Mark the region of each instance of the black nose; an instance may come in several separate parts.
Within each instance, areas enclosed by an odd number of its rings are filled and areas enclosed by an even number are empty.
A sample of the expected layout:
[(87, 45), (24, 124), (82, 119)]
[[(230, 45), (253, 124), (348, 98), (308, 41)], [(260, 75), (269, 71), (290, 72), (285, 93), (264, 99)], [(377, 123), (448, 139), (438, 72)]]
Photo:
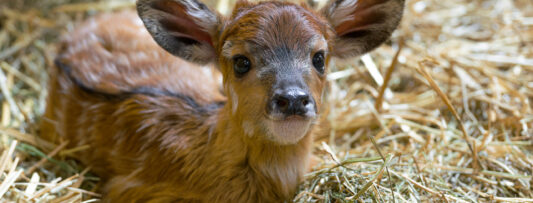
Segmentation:
[(271, 103), (272, 110), (279, 111), (287, 116), (294, 115), (299, 115), (304, 116), (313, 105), (312, 100), (307, 92), (299, 88), (289, 88), (291, 89), (279, 90), (275, 90), (272, 98)]

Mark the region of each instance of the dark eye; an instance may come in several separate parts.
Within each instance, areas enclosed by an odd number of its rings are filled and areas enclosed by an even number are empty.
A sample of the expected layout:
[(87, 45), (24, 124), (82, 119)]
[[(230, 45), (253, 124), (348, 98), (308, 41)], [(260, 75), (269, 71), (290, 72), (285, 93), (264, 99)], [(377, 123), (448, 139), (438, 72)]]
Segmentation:
[(251, 63), (249, 59), (244, 56), (240, 55), (233, 57), (234, 63), (234, 70), (236, 75), (240, 77), (241, 76), (242, 76), (249, 71), (251, 67)]
[(325, 66), (324, 58), (324, 54), (321, 50), (320, 52), (315, 53), (312, 60), (313, 65), (317, 71), (321, 74), (325, 73), (324, 72), (324, 64)]

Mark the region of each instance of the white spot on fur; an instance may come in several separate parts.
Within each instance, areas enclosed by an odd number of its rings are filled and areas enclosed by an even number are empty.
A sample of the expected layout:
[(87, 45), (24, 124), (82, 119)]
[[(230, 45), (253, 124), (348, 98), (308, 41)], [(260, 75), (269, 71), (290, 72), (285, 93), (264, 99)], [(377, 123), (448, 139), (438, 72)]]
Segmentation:
[(132, 22), (136, 25), (142, 27), (142, 30), (139, 31), (144, 32), (142, 31), (146, 32), (145, 28), (144, 30), (144, 25), (141, 19), (139, 18), (135, 18)]
[(222, 56), (226, 57), (227, 58), (231, 58), (232, 54), (232, 52), (231, 48), (233, 47), (233, 43), (229, 41), (226, 41), (223, 46), (222, 49)]
[(246, 135), (251, 137), (251, 135), (252, 137), (255, 131), (255, 128), (253, 124), (249, 121), (243, 121), (242, 126), (243, 130)]
[(238, 105), (238, 97), (235, 91), (234, 90), (233, 86), (229, 85), (229, 92), (231, 96), (232, 104), (232, 114), (234, 115), (236, 113)]

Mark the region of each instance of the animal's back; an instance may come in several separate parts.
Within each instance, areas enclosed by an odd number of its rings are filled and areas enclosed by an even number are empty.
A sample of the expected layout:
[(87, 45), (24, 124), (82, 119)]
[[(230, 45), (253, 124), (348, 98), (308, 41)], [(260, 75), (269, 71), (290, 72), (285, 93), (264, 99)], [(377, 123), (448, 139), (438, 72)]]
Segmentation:
[[(165, 153), (172, 153), (175, 159), (175, 151), (166, 151), (165, 147), (176, 149), (176, 145), (182, 145), (180, 154), (190, 154), (189, 150), (200, 147), (207, 138), (190, 139), (190, 136), (206, 135), (209, 130), (202, 126), (210, 122), (218, 106), (226, 98), (219, 92), (220, 73), (211, 67), (201, 67), (184, 61), (167, 53), (154, 42), (134, 12), (124, 12), (115, 14), (106, 14), (90, 19), (68, 34), (62, 43), (55, 66), (51, 71), (48, 105), (41, 126), (42, 136), (51, 141), (69, 140), (69, 148), (88, 144), (91, 148), (78, 153), (82, 161), (92, 165), (93, 170), (105, 178), (120, 174), (128, 174), (137, 169), (149, 166), (154, 168), (153, 172), (158, 173), (157, 164), (144, 163), (151, 161), (157, 163), (165, 158)], [(178, 162), (181, 160), (168, 160), (168, 162)], [(147, 161), (146, 157), (157, 157)]]
[(143, 25), (137, 14), (132, 11), (126, 11), (121, 13), (109, 14), (104, 14), (91, 19), (80, 25), (63, 40), (58, 59), (59, 63), (68, 66), (71, 75), (87, 88), (104, 93), (115, 94), (127, 92), (146, 91), (152, 90), (162, 93), (177, 93), (194, 98), (198, 102), (204, 104), (223, 99), (219, 93), (213, 91), (220, 90), (221, 77), (219, 72), (210, 66), (204, 67), (186, 62), (170, 54), (157, 45)]

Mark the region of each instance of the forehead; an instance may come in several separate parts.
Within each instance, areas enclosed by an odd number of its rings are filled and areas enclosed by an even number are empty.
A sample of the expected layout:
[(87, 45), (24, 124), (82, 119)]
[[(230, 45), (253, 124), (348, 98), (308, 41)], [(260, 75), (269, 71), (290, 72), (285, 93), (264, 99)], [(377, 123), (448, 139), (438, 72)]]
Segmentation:
[(228, 20), (221, 38), (226, 41), (224, 48), (241, 44), (246, 44), (248, 49), (253, 49), (249, 51), (261, 51), (298, 50), (313, 49), (320, 42), (327, 40), (326, 31), (327, 27), (323, 19), (320, 18), (311, 11), (299, 6), (290, 3), (274, 2), (265, 2), (255, 5), (250, 5), (242, 7), (237, 7), (232, 16), (231, 20)]

